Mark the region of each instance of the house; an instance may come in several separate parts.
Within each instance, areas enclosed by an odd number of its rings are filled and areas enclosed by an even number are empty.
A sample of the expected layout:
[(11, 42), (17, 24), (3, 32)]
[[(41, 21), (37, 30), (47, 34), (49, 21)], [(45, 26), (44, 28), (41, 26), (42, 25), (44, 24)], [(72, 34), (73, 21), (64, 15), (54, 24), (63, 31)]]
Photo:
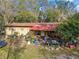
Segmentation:
[(6, 35), (10, 35), (15, 33), (16, 31), (20, 36), (21, 34), (25, 35), (30, 31), (52, 31), (57, 27), (59, 23), (55, 22), (51, 23), (13, 23), (9, 24), (11, 23), (5, 25), (6, 30), (4, 31), (6, 31)]

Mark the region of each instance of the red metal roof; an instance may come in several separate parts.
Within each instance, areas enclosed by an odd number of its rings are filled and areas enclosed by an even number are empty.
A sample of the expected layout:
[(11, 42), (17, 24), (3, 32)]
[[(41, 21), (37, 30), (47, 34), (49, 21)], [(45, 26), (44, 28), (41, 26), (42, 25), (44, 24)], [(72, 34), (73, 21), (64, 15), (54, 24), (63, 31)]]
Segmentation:
[(9, 24), (11, 23), (5, 25), (5, 27), (30, 27), (32, 29), (30, 30), (39, 31), (53, 31), (58, 25), (59, 24), (61, 23), (55, 22), (51, 23), (13, 23)]
[(57, 29), (55, 28), (59, 25), (57, 24), (47, 24), (43, 25), (41, 24), (39, 25), (35, 25), (30, 29), (35, 31), (39, 30), (37, 31), (53, 31), (55, 29)]

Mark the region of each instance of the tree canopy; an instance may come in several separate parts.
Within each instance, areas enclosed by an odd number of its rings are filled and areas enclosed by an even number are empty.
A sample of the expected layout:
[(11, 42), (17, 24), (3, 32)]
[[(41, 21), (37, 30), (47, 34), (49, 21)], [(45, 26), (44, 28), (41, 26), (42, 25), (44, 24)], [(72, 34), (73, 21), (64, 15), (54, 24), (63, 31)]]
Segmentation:
[(72, 2), (67, 1), (55, 0), (54, 4), (51, 5), (51, 7), (47, 0), (1, 0), (0, 3), (0, 8), (1, 12), (0, 12), (3, 16), (3, 18), (5, 21), (4, 20), (5, 23), (10, 22), (8, 23), (17, 22), (54, 22), (66, 20), (67, 18), (75, 13), (76, 13), (75, 6), (76, 5)]
[(62, 36), (63, 39), (73, 39), (71, 38), (77, 39), (77, 38), (79, 35), (79, 15), (78, 17), (79, 13), (76, 13), (78, 14), (74, 14), (71, 18), (70, 16), (69, 20), (65, 21), (60, 24), (56, 30), (57, 33)]

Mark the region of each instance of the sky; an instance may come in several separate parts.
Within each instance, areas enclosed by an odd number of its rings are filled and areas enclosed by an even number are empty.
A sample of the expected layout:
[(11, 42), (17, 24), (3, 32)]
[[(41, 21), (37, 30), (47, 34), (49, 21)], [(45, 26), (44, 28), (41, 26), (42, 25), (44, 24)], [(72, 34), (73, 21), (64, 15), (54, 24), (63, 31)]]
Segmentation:
[[(76, 8), (79, 13), (79, 0), (65, 0), (67, 1), (74, 2), (76, 4)], [(47, 0), (50, 1), (55, 1), (53, 0)]]
[(75, 3), (76, 4), (76, 8), (79, 13), (79, 0), (68, 0)]
[(74, 2), (76, 4), (76, 8), (79, 13), (79, 0), (69, 0), (67, 1)]
[(73, 2), (77, 5), (76, 8), (78, 11), (79, 13), (79, 0), (73, 0)]
[[(79, 13), (79, 0), (65, 0), (67, 1), (74, 2), (76, 4), (76, 8)], [(50, 1), (56, 1), (54, 0), (47, 0)], [(17, 0), (13, 0), (15, 1)], [(51, 2), (50, 4), (52, 4)]]

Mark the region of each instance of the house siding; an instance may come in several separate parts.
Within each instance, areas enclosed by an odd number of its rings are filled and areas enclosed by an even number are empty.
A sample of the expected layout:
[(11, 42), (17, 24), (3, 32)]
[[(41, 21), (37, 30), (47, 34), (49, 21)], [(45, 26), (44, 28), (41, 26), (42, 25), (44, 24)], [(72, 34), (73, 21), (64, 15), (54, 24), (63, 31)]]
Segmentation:
[(16, 31), (19, 35), (23, 34), (21, 35), (25, 35), (30, 31), (30, 27), (6, 27), (6, 35), (10, 35), (15, 33)]

